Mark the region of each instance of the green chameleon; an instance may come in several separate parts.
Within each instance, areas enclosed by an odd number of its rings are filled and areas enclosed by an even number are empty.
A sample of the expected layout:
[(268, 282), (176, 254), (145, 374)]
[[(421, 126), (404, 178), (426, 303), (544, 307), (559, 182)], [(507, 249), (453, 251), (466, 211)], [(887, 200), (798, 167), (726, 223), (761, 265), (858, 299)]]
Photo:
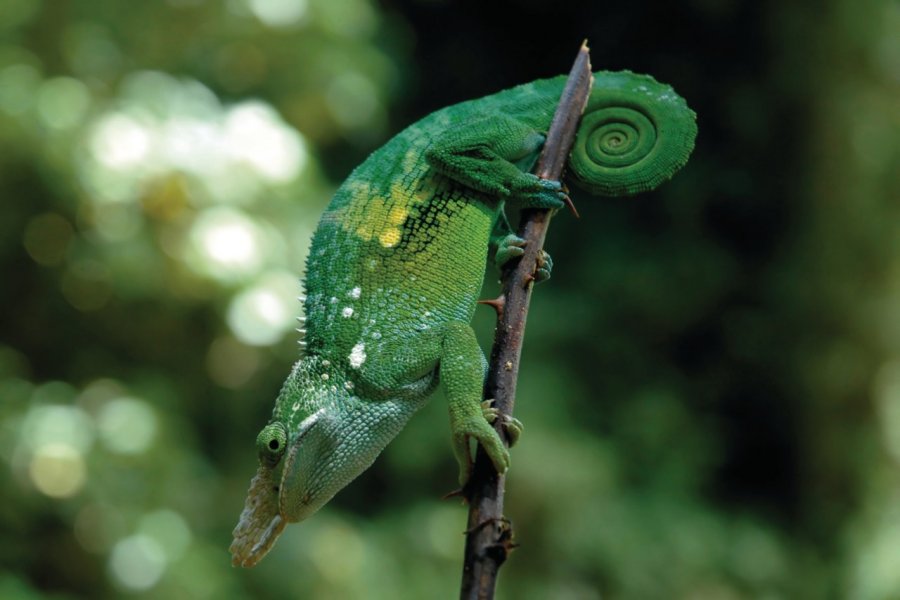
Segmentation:
[[(231, 547), (234, 565), (253, 566), (268, 552), (288, 522), (306, 520), (371, 464), (441, 382), (448, 397), (452, 443), (463, 485), (471, 472), (470, 439), (482, 445), (500, 474), (509, 467), (509, 453), (491, 423), (498, 415), (482, 397), (486, 361), (469, 324), (481, 289), (490, 246), (494, 248), (498, 266), (522, 255), (525, 241), (512, 234), (503, 206), (559, 209), (566, 196), (559, 182), (541, 179), (529, 173), (540, 152), (566, 78), (558, 77), (534, 82), (439, 110), (402, 131), (355, 169), (335, 194), (312, 239), (305, 280), (305, 349), (277, 397), (271, 420), (256, 437), (259, 462)], [(672, 176), (688, 160), (696, 134), (695, 115), (672, 89), (647, 76), (623, 72), (598, 72), (568, 163), (569, 174), (591, 193), (612, 196), (648, 191)], [(504, 424), (511, 440), (518, 438), (520, 424), (512, 419)], [(549, 277), (549, 256), (535, 279)]]

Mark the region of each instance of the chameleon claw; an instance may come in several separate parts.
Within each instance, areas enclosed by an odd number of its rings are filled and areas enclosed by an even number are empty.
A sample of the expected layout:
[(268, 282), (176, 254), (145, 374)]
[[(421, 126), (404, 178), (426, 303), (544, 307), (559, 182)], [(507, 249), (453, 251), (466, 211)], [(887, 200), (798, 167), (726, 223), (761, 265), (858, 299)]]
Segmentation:
[(482, 412), (485, 418), (489, 423), (493, 424), (500, 415), (499, 409), (493, 406), (495, 399), (486, 399), (481, 402), (481, 406)]
[(482, 411), (485, 418), (489, 423), (493, 424), (499, 419), (502, 427), (507, 435), (510, 447), (516, 444), (524, 429), (523, 423), (519, 420), (509, 415), (503, 414), (499, 409), (494, 406), (494, 399), (488, 399), (481, 402)]

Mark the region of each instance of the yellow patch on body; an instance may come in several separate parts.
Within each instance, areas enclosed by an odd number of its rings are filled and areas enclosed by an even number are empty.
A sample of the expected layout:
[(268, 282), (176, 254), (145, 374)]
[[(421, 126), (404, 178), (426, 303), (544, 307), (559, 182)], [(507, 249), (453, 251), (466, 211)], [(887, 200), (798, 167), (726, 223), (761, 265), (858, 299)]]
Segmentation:
[[(402, 233), (400, 228), (408, 217), (409, 212), (405, 206), (398, 205), (391, 208), (388, 214), (387, 220), (389, 227), (382, 231), (378, 238), (383, 247), (392, 247), (400, 241)], [(392, 192), (392, 198), (396, 197)]]
[(400, 241), (401, 237), (401, 230), (398, 228), (392, 228), (384, 231), (379, 237), (379, 241), (383, 247), (392, 247)]
[(386, 196), (375, 194), (367, 183), (358, 185), (352, 190), (354, 197), (350, 206), (358, 207), (354, 219), (344, 220), (344, 228), (352, 231), (365, 242), (377, 239), (382, 246), (389, 248), (398, 244), (402, 237), (402, 228), (410, 213), (410, 205), (422, 202), (420, 197), (412, 193), (399, 181), (395, 181), (390, 188), (390, 193)]

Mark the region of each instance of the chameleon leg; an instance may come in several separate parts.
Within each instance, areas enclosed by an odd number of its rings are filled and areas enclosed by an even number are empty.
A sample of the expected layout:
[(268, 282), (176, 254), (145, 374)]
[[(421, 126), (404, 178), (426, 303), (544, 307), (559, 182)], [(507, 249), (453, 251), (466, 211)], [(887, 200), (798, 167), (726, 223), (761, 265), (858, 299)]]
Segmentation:
[(465, 484), (471, 472), (472, 460), (469, 445), (469, 439), (475, 439), (482, 445), (499, 473), (504, 473), (509, 467), (509, 453), (497, 433), (487, 420), (481, 403), (483, 380), (483, 354), (477, 343), (473, 330), (468, 325), (461, 322), (447, 323), (443, 340), (440, 374), (448, 399), (453, 449), (460, 468), (459, 480), (461, 485)]
[(391, 357), (389, 361), (372, 361), (379, 366), (372, 369), (368, 360), (360, 367), (359, 374), (366, 384), (381, 389), (398, 389), (418, 381), (437, 369), (448, 399), (453, 450), (459, 464), (459, 478), (462, 486), (468, 479), (473, 464), (468, 442), (473, 438), (483, 446), (498, 472), (504, 473), (509, 465), (509, 453), (496, 430), (489, 424), (482, 406), (482, 399), (486, 360), (470, 326), (462, 321), (451, 321), (431, 331), (422, 333), (400, 345), (383, 348), (380, 354)]
[(556, 209), (563, 207), (566, 195), (560, 182), (541, 179), (528, 171), (542, 148), (545, 139), (542, 133), (514, 118), (504, 115), (495, 115), (479, 121), (468, 122), (463, 126), (448, 129), (435, 138), (425, 153), (425, 159), (432, 168), (455, 181), (473, 189), (503, 199), (509, 198), (519, 202), (521, 207)]

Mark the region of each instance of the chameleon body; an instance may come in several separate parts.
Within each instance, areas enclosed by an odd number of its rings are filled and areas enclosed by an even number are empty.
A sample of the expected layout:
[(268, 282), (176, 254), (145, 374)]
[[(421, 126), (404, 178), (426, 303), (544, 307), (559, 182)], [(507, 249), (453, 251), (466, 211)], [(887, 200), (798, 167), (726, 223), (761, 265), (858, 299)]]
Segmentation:
[[(486, 361), (469, 324), (481, 289), (491, 245), (500, 264), (521, 255), (522, 240), (513, 235), (504, 213), (505, 205), (554, 209), (563, 206), (561, 184), (540, 179), (529, 173), (541, 150), (566, 77), (538, 81), (439, 110), (402, 131), (355, 169), (334, 195), (313, 237), (305, 281), (306, 349), (279, 393), (271, 420), (257, 437), (259, 465), (231, 545), (234, 565), (253, 566), (266, 554), (287, 523), (306, 519), (369, 466), (441, 382), (449, 402), (452, 445), (460, 467), (460, 482), (466, 482), (471, 466), (469, 443), (473, 438), (484, 447), (499, 473), (509, 468), (509, 453), (489, 421), (493, 413), (481, 400)], [(575, 180), (592, 192), (607, 195), (632, 194), (654, 188), (687, 162), (696, 133), (694, 114), (672, 89), (644, 75), (598, 72), (568, 166)]]

